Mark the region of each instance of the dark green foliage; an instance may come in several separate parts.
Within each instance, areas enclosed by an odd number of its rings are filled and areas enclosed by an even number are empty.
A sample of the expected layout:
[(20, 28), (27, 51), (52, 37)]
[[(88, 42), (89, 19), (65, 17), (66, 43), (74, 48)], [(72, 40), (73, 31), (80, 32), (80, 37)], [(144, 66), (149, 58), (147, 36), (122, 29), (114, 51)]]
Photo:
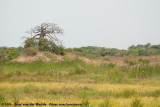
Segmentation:
[(65, 51), (63, 46), (58, 46), (54, 43), (52, 42), (50, 45), (50, 51), (56, 54), (63, 55), (65, 55)]
[(1, 47), (0, 50), (0, 61), (6, 61), (11, 60), (19, 56), (20, 52), (18, 49), (13, 47), (9, 48), (5, 47)]
[(113, 48), (109, 48), (99, 47), (91, 46), (76, 48), (70, 48), (66, 49), (66, 51), (71, 52), (73, 52), (78, 55), (83, 56), (90, 58), (94, 58), (92, 59), (96, 58), (108, 56), (122, 57), (125, 56), (147, 56), (151, 55), (160, 54), (160, 49), (159, 47), (160, 45), (153, 45), (153, 46), (149, 43), (148, 43), (144, 45), (140, 45), (140, 44), (136, 46), (134, 45), (130, 46), (128, 49), (129, 50), (121, 50)]
[(100, 47), (90, 46), (86, 46), (88, 47), (75, 48), (71, 49), (73, 48), (69, 48), (65, 50), (69, 52), (74, 52), (79, 55), (82, 56), (83, 56), (90, 58), (94, 58), (92, 59), (99, 57), (103, 56), (101, 57), (108, 56), (125, 56), (126, 55), (126, 51), (124, 50), (120, 50), (113, 48), (108, 48)]
[(10, 60), (13, 59), (19, 56), (19, 52), (15, 49), (14, 51), (14, 49), (10, 51), (7, 57), (9, 61)]
[(144, 49), (139, 49), (138, 51), (138, 55), (141, 56), (146, 56), (150, 55), (149, 51)]
[(152, 45), (149, 43), (148, 43), (144, 45), (137, 44), (139, 45), (135, 46), (133, 45), (128, 48), (128, 50), (127, 55), (134, 56), (147, 56), (151, 55), (158, 54), (160, 53), (160, 45)]
[(49, 51), (50, 40), (49, 42), (48, 39), (46, 39), (42, 37), (39, 39), (39, 50), (44, 51)]
[(158, 49), (160, 49), (160, 45), (152, 45), (151, 48)]
[(25, 41), (25, 46), (23, 47), (27, 48), (32, 47), (37, 48), (41, 51), (49, 51), (53, 53), (61, 55), (65, 55), (65, 51), (63, 46), (61, 45), (59, 46), (57, 45), (52, 41), (42, 37), (37, 41), (36, 41), (32, 38), (27, 38)]
[(133, 45), (129, 47), (127, 48), (129, 49), (136, 49), (136, 47), (137, 46)]
[(37, 50), (35, 48), (31, 47), (30, 48), (26, 48), (23, 52), (24, 55), (29, 56), (35, 56), (37, 54)]
[(20, 46), (16, 48), (18, 49), (17, 50), (20, 52), (21, 52), (25, 49), (24, 48)]
[(147, 43), (145, 46), (146, 49), (149, 49), (151, 47), (151, 43)]
[(24, 43), (25, 43), (24, 48), (35, 47), (36, 45), (36, 43), (34, 39), (32, 38), (27, 38)]

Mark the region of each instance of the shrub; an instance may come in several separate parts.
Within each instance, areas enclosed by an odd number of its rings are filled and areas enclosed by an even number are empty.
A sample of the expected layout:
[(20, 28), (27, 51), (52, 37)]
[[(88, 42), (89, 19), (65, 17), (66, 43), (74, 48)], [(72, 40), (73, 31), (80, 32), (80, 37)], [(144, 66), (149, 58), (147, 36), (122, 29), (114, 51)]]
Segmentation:
[(51, 42), (50, 47), (50, 51), (56, 54), (65, 55), (65, 51), (63, 46), (57, 46), (55, 43)]
[(25, 49), (24, 48), (20, 46), (16, 48), (18, 49), (17, 50), (20, 52), (21, 52)]
[(14, 50), (10, 51), (10, 52), (7, 57), (8, 61), (9, 60), (13, 59), (19, 56), (19, 52), (15, 51), (17, 50)]
[(148, 51), (144, 49), (140, 49), (139, 51), (138, 49), (138, 55), (141, 56), (146, 56), (150, 55)]
[(42, 37), (42, 38), (39, 39), (39, 50), (44, 51), (48, 51), (49, 49), (50, 40), (49, 42), (48, 39), (46, 39)]
[(10, 47), (12, 48), (2, 47), (0, 49), (0, 61), (4, 61), (11, 60), (19, 56), (20, 50), (19, 52), (18, 48)]
[(35, 48), (29, 47), (31, 48), (26, 48), (23, 52), (24, 55), (29, 56), (35, 56), (37, 54), (37, 50)]
[(24, 48), (35, 47), (36, 45), (36, 43), (34, 39), (32, 38), (27, 38), (24, 43), (25, 43)]

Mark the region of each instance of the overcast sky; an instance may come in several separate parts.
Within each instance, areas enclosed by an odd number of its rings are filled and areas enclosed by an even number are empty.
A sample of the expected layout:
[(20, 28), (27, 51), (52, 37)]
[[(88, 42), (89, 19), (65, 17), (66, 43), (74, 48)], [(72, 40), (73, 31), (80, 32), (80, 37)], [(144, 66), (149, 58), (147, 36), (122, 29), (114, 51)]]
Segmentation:
[(0, 0), (0, 46), (7, 46), (12, 47), (23, 46), (23, 39), (20, 39), (24, 36), (31, 37), (24, 32), (31, 28), (41, 24), (41, 23), (46, 22), (58, 24), (64, 30), (64, 34), (59, 39), (63, 40), (63, 44), (66, 48), (70, 47), (93, 46), (99, 46), (108, 48), (112, 48), (127, 49), (130, 45), (135, 44), (145, 44), (149, 42), (152, 44), (160, 44), (160, 0)]

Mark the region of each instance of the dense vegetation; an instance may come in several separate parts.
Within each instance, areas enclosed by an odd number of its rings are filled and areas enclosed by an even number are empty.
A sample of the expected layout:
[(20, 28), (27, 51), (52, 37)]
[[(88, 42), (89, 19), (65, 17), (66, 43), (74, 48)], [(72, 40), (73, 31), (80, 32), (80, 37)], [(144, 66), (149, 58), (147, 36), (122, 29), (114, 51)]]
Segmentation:
[(65, 49), (69, 52), (74, 52), (79, 55), (84, 56), (91, 58), (101, 57), (108, 56), (122, 57), (125, 56), (146, 56), (160, 54), (160, 45), (152, 45), (149, 43), (148, 43), (144, 45), (139, 45), (135, 46), (133, 45), (128, 48), (128, 50), (121, 50), (114, 48), (110, 48), (98, 47), (90, 46), (78, 48), (71, 48)]
[[(39, 103), (44, 102), (48, 103), (52, 102), (68, 103), (76, 103), (81, 104), (85, 107), (89, 106), (94, 107), (106, 107), (109, 105), (114, 107), (119, 106), (126, 106), (130, 105), (136, 107), (135, 105), (139, 105), (138, 107), (143, 107), (143, 105), (149, 105), (154, 107), (159, 106), (160, 89), (159, 87), (160, 83), (159, 77), (160, 77), (160, 65), (150, 65), (150, 61), (145, 59), (133, 60), (128, 59), (123, 61), (128, 65), (124, 66), (120, 66), (111, 63), (107, 64), (103, 64), (99, 66), (95, 66), (90, 64), (86, 64), (83, 60), (72, 60), (66, 57), (65, 60), (61, 62), (44, 62), (40, 60), (31, 63), (9, 62), (0, 62), (0, 82), (2, 83), (0, 86), (0, 103), (5, 101), (15, 103), (35, 103), (38, 101)], [(149, 102), (145, 102), (146, 98), (148, 98), (147, 101)], [(118, 102), (119, 99), (123, 103)], [(38, 100), (31, 100), (33, 99), (40, 99)], [(155, 99), (148, 99), (153, 98)]]
[[(45, 51), (46, 56), (50, 56), (48, 51), (55, 53), (55, 48), (53, 48), (54, 52), (49, 49), (52, 49), (49, 44), (50, 42), (49, 40), (42, 38), (38, 42), (30, 38), (26, 39), (25, 48), (21, 47), (15, 48), (0, 47), (0, 104), (4, 104), (7, 102), (14, 104), (44, 103), (48, 104), (52, 102), (56, 104), (58, 103), (65, 104), (82, 104), (82, 107), (129, 107), (127, 106), (136, 107), (160, 107), (160, 66), (158, 61), (156, 64), (151, 63), (153, 62), (145, 57), (139, 57), (136, 59), (130, 59), (130, 57), (124, 57), (122, 56), (146, 56), (159, 54), (160, 49), (159, 47), (160, 45), (149, 45), (151, 44), (132, 46), (127, 49), (129, 50), (107, 49), (109, 48), (93, 47), (92, 46), (77, 48), (69, 48), (64, 50), (67, 52), (75, 53), (76, 57), (77, 58), (73, 59), (66, 55), (62, 56), (63, 60), (59, 61), (55, 61), (45, 62), (40, 59), (33, 62), (15, 62), (9, 61), (17, 57), (21, 54), (28, 56), (34, 56), (40, 51)], [(116, 57), (123, 57), (123, 65), (118, 65), (118, 63), (112, 63), (109, 59), (108, 61), (104, 60), (101, 64), (96, 66), (90, 63), (87, 63), (77, 57), (82, 56), (91, 58), (95, 58), (104, 57), (108, 56), (116, 59)], [(158, 55), (153, 58), (157, 61)]]
[(41, 37), (38, 41), (33, 39), (34, 38), (27, 38), (25, 41), (24, 49), (25, 47), (25, 49), (30, 48), (35, 49), (36, 51), (36, 49), (40, 51), (49, 51), (56, 54), (63, 55), (65, 54), (64, 47), (61, 45), (54, 44), (56, 43), (52, 41), (42, 37), (42, 39)]
[(17, 48), (13, 47), (9, 48), (5, 47), (0, 47), (0, 61), (8, 61), (19, 56), (20, 54), (24, 49), (23, 47), (19, 47)]
[(32, 56), (36, 55), (36, 52), (39, 51), (49, 51), (56, 54), (65, 55), (65, 52), (69, 52), (74, 53), (77, 55), (78, 55), (90, 58), (96, 58), (108, 56), (120, 57), (127, 56), (148, 56), (153, 55), (160, 54), (160, 45), (152, 45), (149, 43), (148, 43), (145, 45), (139, 45), (135, 46), (133, 45), (128, 48), (128, 50), (121, 50), (114, 48), (109, 48), (90, 46), (78, 48), (70, 48), (64, 49), (64, 47), (62, 45), (58, 46), (53, 42), (48, 40), (49, 39), (42, 38), (38, 41), (35, 40), (31, 38), (27, 38), (25, 41), (24, 49), (23, 47), (14, 48), (16, 47), (6, 48), (8, 47), (0, 47), (0, 61), (7, 61), (15, 58), (19, 56), (21, 54), (19, 53), (24, 53), (28, 55)]

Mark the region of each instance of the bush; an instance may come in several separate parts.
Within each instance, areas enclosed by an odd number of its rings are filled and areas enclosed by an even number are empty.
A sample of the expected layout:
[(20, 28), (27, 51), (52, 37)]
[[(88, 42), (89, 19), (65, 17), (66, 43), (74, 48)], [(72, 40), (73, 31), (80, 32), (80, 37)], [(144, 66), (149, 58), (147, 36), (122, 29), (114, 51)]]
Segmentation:
[(24, 48), (35, 47), (36, 45), (36, 43), (34, 39), (32, 38), (27, 38), (24, 43), (25, 43)]
[(35, 48), (29, 47), (31, 48), (26, 48), (23, 52), (24, 55), (29, 56), (35, 56), (37, 54), (37, 50)]
[(21, 52), (25, 49), (24, 48), (20, 46), (16, 48), (18, 49), (17, 50), (20, 52)]
[(49, 39), (41, 38), (39, 40), (39, 50), (44, 51), (48, 51), (49, 49), (49, 44), (51, 44), (50, 41), (47, 40)]
[(65, 55), (65, 51), (63, 46), (57, 46), (55, 43), (51, 42), (50, 47), (50, 51), (56, 54)]
[(18, 48), (11, 47), (11, 48), (4, 47), (0, 47), (0, 61), (6, 61), (11, 60), (17, 57), (18, 57), (20, 52)]
[(7, 57), (8, 61), (9, 60), (13, 59), (19, 56), (19, 52), (15, 51), (17, 50), (13, 50), (11, 51), (10, 51), (9, 55)]
[(151, 55), (148, 53), (150, 52), (144, 49), (142, 49), (138, 50), (139, 57), (140, 56), (146, 56)]

